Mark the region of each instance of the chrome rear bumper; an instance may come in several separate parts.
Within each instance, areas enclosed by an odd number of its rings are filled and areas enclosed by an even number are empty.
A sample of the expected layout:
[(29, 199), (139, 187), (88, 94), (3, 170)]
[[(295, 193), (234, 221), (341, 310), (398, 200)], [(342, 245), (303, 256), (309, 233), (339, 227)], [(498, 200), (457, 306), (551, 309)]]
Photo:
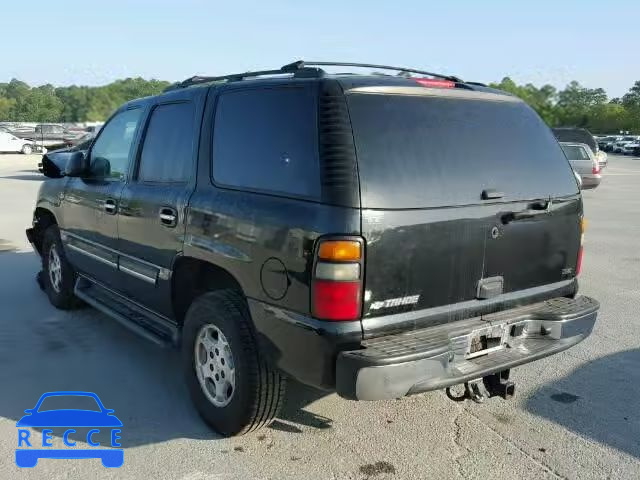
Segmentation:
[[(560, 352), (584, 340), (591, 332), (596, 320), (599, 304), (596, 300), (583, 296), (572, 299), (563, 297), (459, 322), (363, 341), (361, 349), (339, 353), (336, 366), (336, 391), (344, 398), (363, 400), (389, 399), (439, 389), (477, 379)], [(502, 335), (500, 345), (491, 349), (489, 353), (474, 356), (469, 350), (470, 340), (485, 332), (490, 336)]]

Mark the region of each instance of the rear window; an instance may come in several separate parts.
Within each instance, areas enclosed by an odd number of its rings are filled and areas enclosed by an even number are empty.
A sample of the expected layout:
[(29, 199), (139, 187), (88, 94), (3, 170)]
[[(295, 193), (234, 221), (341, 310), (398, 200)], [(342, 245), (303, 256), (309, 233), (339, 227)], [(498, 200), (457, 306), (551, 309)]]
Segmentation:
[(590, 160), (590, 159), (584, 147), (571, 145), (562, 145), (562, 148), (565, 153), (566, 157), (570, 160)]
[(559, 142), (569, 142), (580, 143), (588, 145), (591, 150), (596, 153), (598, 149), (597, 143), (591, 133), (585, 129), (573, 128), (554, 128), (553, 132)]
[(533, 110), (520, 101), (495, 101), (442, 97), (364, 94), (350, 94), (348, 101), (356, 145), (361, 187), (362, 206), (368, 208), (413, 208), (464, 205), (480, 203), (483, 189), (494, 189), (504, 193), (504, 200), (540, 199), (577, 193), (577, 186), (568, 162), (552, 133)]

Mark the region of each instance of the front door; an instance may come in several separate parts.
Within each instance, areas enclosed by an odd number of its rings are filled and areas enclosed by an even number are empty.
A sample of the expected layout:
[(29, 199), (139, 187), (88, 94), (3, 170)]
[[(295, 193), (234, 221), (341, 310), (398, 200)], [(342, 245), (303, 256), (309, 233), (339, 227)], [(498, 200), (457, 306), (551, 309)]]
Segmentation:
[(193, 92), (185, 92), (184, 101), (156, 105), (151, 111), (139, 154), (139, 160), (131, 179), (124, 188), (121, 196), (118, 221), (120, 260), (120, 282), (128, 297), (167, 317), (172, 317), (171, 290), (171, 269), (175, 258), (182, 251), (184, 239), (186, 210), (190, 196), (195, 186), (195, 155), (198, 138), (197, 115), (198, 106), (191, 99)]
[(16, 145), (19, 145), (19, 141), (13, 140), (14, 137), (10, 134), (5, 132), (0, 132), (0, 152), (11, 152), (18, 151)]
[(117, 289), (118, 243), (117, 217), (121, 193), (124, 186), (131, 158), (131, 153), (142, 114), (142, 108), (134, 108), (119, 112), (105, 125), (89, 153), (87, 174), (80, 178), (70, 178), (65, 189), (63, 201), (64, 214), (62, 236), (68, 258), (77, 270), (86, 274), (112, 288)]

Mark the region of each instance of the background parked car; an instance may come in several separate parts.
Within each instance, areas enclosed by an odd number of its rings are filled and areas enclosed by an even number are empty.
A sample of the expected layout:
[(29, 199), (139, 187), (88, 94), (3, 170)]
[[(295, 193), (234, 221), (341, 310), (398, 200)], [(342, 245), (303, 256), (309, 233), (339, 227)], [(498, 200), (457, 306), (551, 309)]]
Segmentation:
[(599, 148), (604, 151), (607, 152), (612, 151), (613, 145), (618, 141), (622, 139), (622, 136), (617, 135), (614, 135), (610, 136), (606, 136), (598, 141)]
[(10, 133), (0, 131), (0, 152), (20, 152), (24, 154), (30, 154), (36, 151), (46, 152), (46, 150), (33, 142), (29, 140), (21, 139)]
[(35, 129), (31, 132), (14, 132), (17, 137), (39, 143), (39, 144), (47, 147), (64, 146), (70, 145), (84, 132), (72, 132), (60, 125), (56, 124), (40, 124), (35, 126)]
[(588, 147), (594, 155), (600, 168), (606, 167), (608, 162), (607, 156), (605, 152), (600, 151), (599, 144), (591, 133), (587, 129), (572, 127), (560, 127), (552, 129), (554, 134), (559, 142), (577, 143), (587, 145)]
[(596, 158), (592, 151), (586, 144), (562, 142), (560, 144), (566, 156), (575, 172), (580, 176), (582, 182), (581, 189), (587, 189), (595, 188), (600, 184), (602, 177), (600, 167)]
[(625, 145), (630, 143), (634, 143), (638, 141), (638, 137), (636, 136), (623, 136), (619, 141), (615, 142), (612, 148), (612, 152), (615, 153), (622, 153), (622, 150)]
[(640, 140), (636, 140), (636, 141), (631, 143), (627, 143), (622, 146), (621, 153), (625, 154), (626, 155), (634, 155), (637, 148), (640, 147)]

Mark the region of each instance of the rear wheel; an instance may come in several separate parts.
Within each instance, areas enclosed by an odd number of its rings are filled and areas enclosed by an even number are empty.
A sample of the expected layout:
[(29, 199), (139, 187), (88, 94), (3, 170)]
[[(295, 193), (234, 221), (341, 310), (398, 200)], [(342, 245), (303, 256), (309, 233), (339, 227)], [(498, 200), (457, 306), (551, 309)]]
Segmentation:
[(24, 154), (28, 155), (32, 153), (33, 149), (31, 145), (26, 144), (22, 146), (21, 152)]
[(45, 229), (42, 246), (42, 261), (43, 267), (41, 279), (44, 289), (51, 303), (56, 307), (60, 309), (73, 309), (81, 304), (80, 300), (74, 295), (74, 289), (76, 278), (76, 274), (66, 258), (61, 241), (58, 228), (55, 224)]
[(191, 397), (200, 415), (213, 429), (226, 436), (241, 435), (269, 424), (276, 416), (284, 399), (285, 389), (285, 377), (270, 367), (260, 355), (252, 327), (250, 315), (244, 298), (237, 291), (221, 290), (203, 294), (194, 301), (187, 312), (184, 324), (182, 342), (183, 367)]

